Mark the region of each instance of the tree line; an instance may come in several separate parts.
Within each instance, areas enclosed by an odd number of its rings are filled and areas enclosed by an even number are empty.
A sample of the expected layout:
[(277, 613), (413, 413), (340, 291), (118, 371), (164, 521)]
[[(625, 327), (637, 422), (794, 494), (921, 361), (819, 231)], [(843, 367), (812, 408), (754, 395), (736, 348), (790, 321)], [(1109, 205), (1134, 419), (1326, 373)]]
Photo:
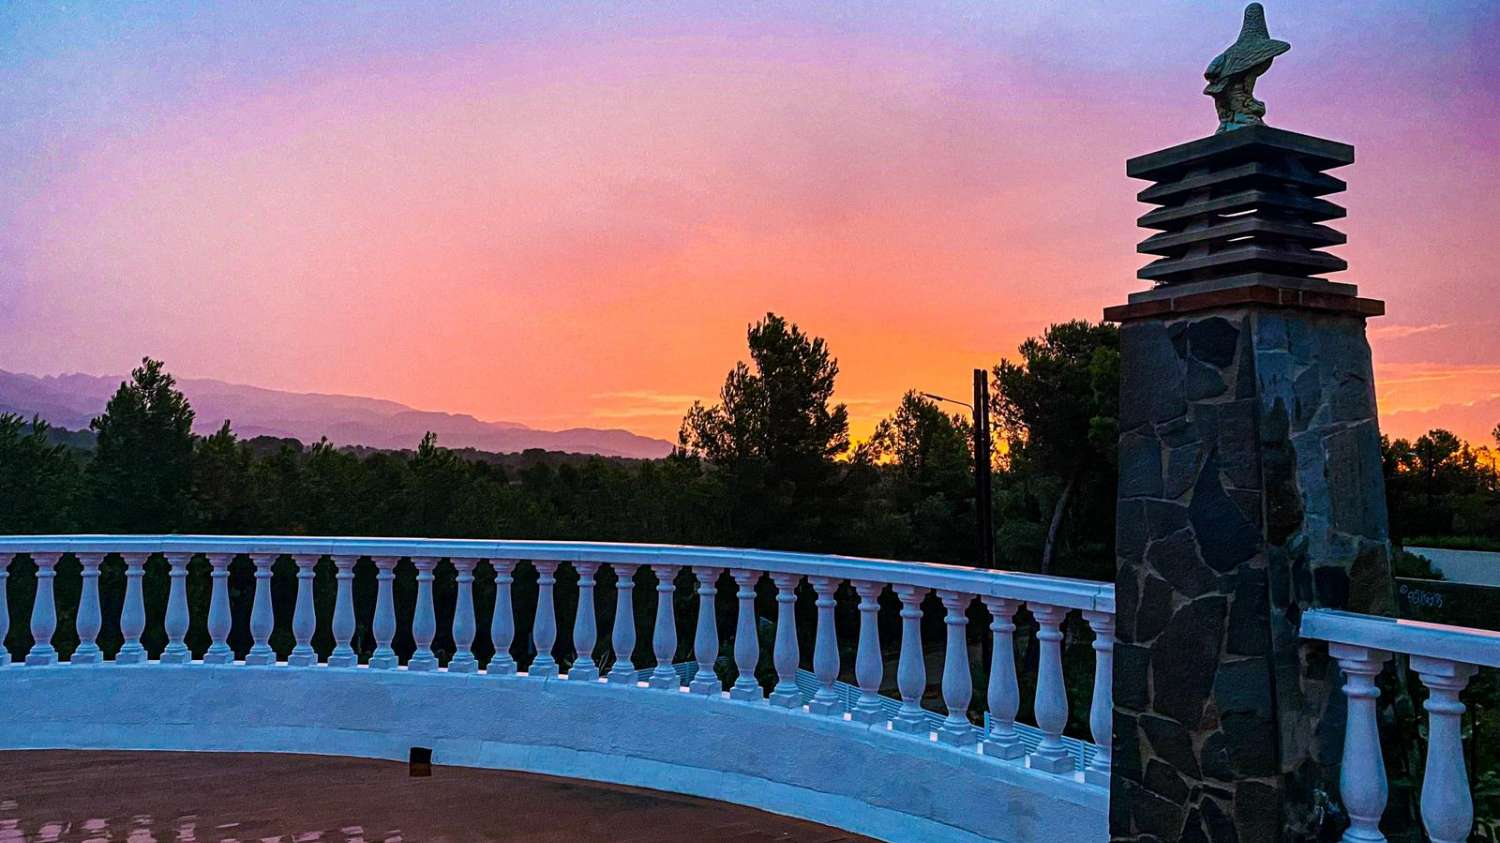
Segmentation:
[[(0, 533), (67, 532), (386, 535), (635, 541), (758, 547), (970, 564), (974, 561), (976, 520), (971, 421), (910, 390), (867, 441), (851, 442), (847, 408), (834, 399), (839, 364), (825, 342), (773, 313), (747, 329), (748, 357), (729, 371), (716, 402), (689, 407), (673, 454), (660, 460), (635, 460), (542, 452), (500, 456), (443, 447), (430, 433), (410, 451), (386, 451), (266, 437), (239, 439), (229, 419), (207, 437), (192, 433), (196, 413), (160, 360), (145, 359), (92, 423), (92, 448), (38, 420), (0, 414)], [(1116, 418), (1118, 396), (1118, 332), (1113, 326), (1076, 321), (1052, 325), (993, 368), (993, 489), (996, 559), (999, 567), (1112, 580)], [(1382, 441), (1392, 536), (1399, 541), (1500, 543), (1500, 481), (1496, 450), (1438, 429), (1418, 438)]]
[[(747, 330), (748, 359), (729, 372), (716, 402), (689, 407), (673, 454), (655, 461), (532, 452), (504, 458), (449, 449), (429, 434), (410, 451), (394, 452), (270, 438), (240, 439), (227, 419), (213, 435), (194, 435), (195, 411), (160, 361), (145, 359), (91, 424), (95, 445), (85, 449), (39, 420), (0, 415), (0, 532), (184, 532), (526, 538), (688, 543), (830, 552), (972, 564), (976, 524), (971, 420), (910, 391), (869, 440), (851, 444), (847, 408), (833, 399), (839, 365), (824, 341), (771, 313)], [(998, 565), (1028, 571), (1047, 569), (1079, 577), (1112, 578), (1113, 447), (1111, 443), (1117, 376), (1117, 334), (1112, 327), (1076, 322), (1057, 325), (1022, 346), (1021, 360), (996, 366), (994, 410), (1001, 447), (994, 473)]]

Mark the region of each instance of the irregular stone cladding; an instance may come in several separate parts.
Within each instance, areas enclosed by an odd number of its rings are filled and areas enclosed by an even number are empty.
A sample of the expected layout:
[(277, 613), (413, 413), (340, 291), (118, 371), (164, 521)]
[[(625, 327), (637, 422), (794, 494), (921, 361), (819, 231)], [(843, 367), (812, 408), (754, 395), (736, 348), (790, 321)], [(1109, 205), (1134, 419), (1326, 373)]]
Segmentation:
[(1337, 664), (1296, 637), (1301, 613), (1315, 607), (1386, 613), (1391, 609), (1389, 543), (1370, 352), (1361, 315), (1249, 306), (1132, 321), (1121, 325), (1121, 389), (1117, 531), (1118, 575), (1111, 834), (1114, 841), (1262, 841), (1310, 839), (1325, 799), (1335, 796), (1344, 714)]

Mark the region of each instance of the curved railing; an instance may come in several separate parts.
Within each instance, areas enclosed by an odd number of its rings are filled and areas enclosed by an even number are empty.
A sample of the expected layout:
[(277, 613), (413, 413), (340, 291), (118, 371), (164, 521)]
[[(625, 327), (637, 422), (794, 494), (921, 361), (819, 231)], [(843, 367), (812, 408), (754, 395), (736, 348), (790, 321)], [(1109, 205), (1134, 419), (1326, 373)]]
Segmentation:
[[(715, 547), (467, 540), (221, 536), (0, 536), (0, 587), (17, 555), (36, 563), (36, 588), (28, 626), (34, 643), (0, 678), (0, 694), (38, 709), (0, 728), (0, 747), (128, 745), (395, 755), (402, 740), (426, 737), (444, 744), (435, 760), (607, 779), (743, 802), (878, 836), (1002, 840), (1106, 837), (1114, 618), (1113, 586), (1070, 579), (929, 564)], [(1077, 610), (1095, 634), (1089, 744), (1063, 736), (1069, 717), (1061, 627)], [(113, 730), (82, 722), (95, 715), (100, 694), (166, 712), (173, 695), (231, 699), (234, 717), (180, 725), (168, 711), (154, 720), (133, 712)], [(71, 554), (81, 567), (76, 648), (62, 663), (53, 644), (60, 617), (54, 590), (58, 561)], [(924, 599), (934, 591), (945, 609), (940, 714), (922, 708), (928, 668), (921, 638)], [(143, 580), (147, 558), (160, 553), (170, 567), (163, 627), (167, 640), (157, 659), (151, 661), (141, 639), (148, 625)], [(119, 633), (124, 638), (112, 660), (101, 649), (100, 565), (109, 553), (125, 563)], [(279, 662), (272, 641), (272, 564), (284, 556), (297, 565), (291, 628), (294, 645)], [(988, 610), (992, 656), (988, 665), (987, 714), (978, 726), (969, 717), (974, 692), (968, 631), (970, 608)], [(1022, 704), (1015, 647), (1016, 615), (1024, 606), (1037, 625), (1033, 725), (1016, 722)], [(900, 602), (899, 703), (880, 694), (885, 678), (878, 598), (889, 587)], [(248, 623), (250, 646), (237, 654), (229, 644), (233, 629), (228, 571), (233, 560), (247, 556), (255, 567)], [(655, 573), (654, 668), (636, 668), (635, 576), (639, 568)], [(374, 562), (377, 593), (369, 626), (376, 645), (364, 661), (351, 645), (355, 631), (355, 565), (362, 557)], [(437, 635), (433, 570), (446, 558), (457, 574), (451, 627), (453, 654), (442, 664), (432, 645)], [(760, 659), (756, 584), (768, 577), (776, 591), (772, 660), (776, 679), (768, 695), (754, 675)], [(474, 585), (476, 567), (490, 565), (494, 571), (493, 658), (482, 666), (473, 651), (477, 634)], [(373, 683), (401, 701), (377, 722), (317, 704)], [(415, 567), (415, 604), (410, 615), (411, 655), (403, 666), (393, 646), (397, 626), (396, 569), (403, 558)], [(324, 661), (312, 644), (320, 623), (313, 595), (315, 566), (328, 557), (336, 572), (336, 592), (327, 622), (334, 644)], [(190, 650), (189, 561), (207, 559), (210, 583), (205, 619), (208, 644)], [(721, 654), (716, 600), (721, 578), (734, 583), (733, 678), (726, 688), (714, 668)], [(679, 664), (676, 579), (690, 570), (697, 584), (690, 660)], [(489, 711), (469, 741), (409, 710), (441, 711), (459, 703)], [(853, 687), (838, 681), (843, 668), (834, 612), (858, 599)], [(517, 641), (516, 566), (528, 563), (537, 573), (528, 647)], [(571, 641), (559, 642), (557, 573), (564, 565), (577, 574)], [(796, 590), (805, 578), (814, 595), (810, 672), (803, 670)], [(617, 578), (610, 634), (602, 642), (596, 576), (611, 568)], [(742, 735), (753, 746), (726, 748), (714, 730)], [(648, 731), (642, 736), (592, 728), (611, 721)], [(0, 641), (5, 640), (10, 611), (0, 602)], [(512, 649), (535, 653), (523, 673)], [(470, 709), (453, 709), (452, 718), (473, 719)]]

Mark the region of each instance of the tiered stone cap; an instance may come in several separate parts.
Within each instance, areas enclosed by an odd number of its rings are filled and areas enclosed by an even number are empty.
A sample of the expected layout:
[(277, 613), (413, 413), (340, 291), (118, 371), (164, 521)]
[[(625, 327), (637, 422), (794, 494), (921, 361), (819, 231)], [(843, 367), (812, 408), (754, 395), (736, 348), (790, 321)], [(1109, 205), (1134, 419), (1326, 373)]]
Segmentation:
[(1322, 249), (1347, 242), (1344, 234), (1324, 223), (1345, 217), (1344, 208), (1326, 198), (1345, 189), (1346, 183), (1326, 172), (1355, 161), (1351, 145), (1261, 125), (1221, 133), (1128, 160), (1127, 175), (1154, 183), (1137, 194), (1140, 201), (1159, 206), (1138, 218), (1138, 225), (1156, 232), (1141, 242), (1137, 251), (1158, 257), (1138, 270), (1138, 277), (1155, 283), (1154, 289), (1130, 295), (1129, 304), (1105, 310), (1107, 319), (1123, 319), (1239, 304), (1253, 304), (1347, 311), (1368, 315), (1384, 313), (1382, 302), (1356, 298), (1356, 286), (1319, 277), (1348, 268), (1345, 260)]
[(1352, 146), (1264, 126), (1253, 126), (1184, 144), (1127, 161), (1127, 175), (1156, 183), (1138, 194), (1140, 201), (1160, 206), (1139, 218), (1139, 226), (1160, 231), (1139, 244), (1140, 253), (1162, 256), (1139, 270), (1138, 277), (1163, 284), (1216, 280), (1257, 273), (1300, 279), (1348, 268), (1344, 260), (1317, 249), (1347, 242), (1344, 234), (1319, 223), (1346, 216), (1343, 207), (1321, 198), (1344, 190), (1346, 183), (1323, 172), (1354, 161)]

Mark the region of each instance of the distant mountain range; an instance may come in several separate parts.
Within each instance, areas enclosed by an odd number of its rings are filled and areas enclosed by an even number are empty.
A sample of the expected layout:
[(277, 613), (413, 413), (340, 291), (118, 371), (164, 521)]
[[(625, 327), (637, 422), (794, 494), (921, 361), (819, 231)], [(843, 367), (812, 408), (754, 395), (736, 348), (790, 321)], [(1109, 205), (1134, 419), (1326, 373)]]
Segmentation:
[[(387, 449), (414, 449), (426, 431), (436, 432), (440, 445), (456, 448), (468, 447), (500, 453), (535, 449), (639, 458), (659, 458), (671, 452), (671, 443), (618, 429), (573, 428), (559, 431), (539, 430), (513, 422), (480, 420), (470, 415), (418, 410), (397, 402), (363, 397), (289, 392), (198, 378), (183, 378), (177, 382), (196, 412), (195, 432), (212, 433), (227, 419), (241, 438), (261, 436), (290, 437), (310, 444), (325, 436), (333, 443)], [(76, 430), (86, 429), (91, 419), (99, 414), (125, 377), (78, 374), (38, 376), (0, 371), (0, 411), (40, 417), (55, 426)]]

